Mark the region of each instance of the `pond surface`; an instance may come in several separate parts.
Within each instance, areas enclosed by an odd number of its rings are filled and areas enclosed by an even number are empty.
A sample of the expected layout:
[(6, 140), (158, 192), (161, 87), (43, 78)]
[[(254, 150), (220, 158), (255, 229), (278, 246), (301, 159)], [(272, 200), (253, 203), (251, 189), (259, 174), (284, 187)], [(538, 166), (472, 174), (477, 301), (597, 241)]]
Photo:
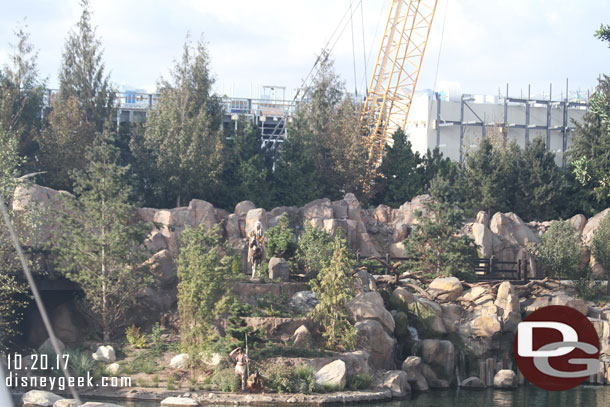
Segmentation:
[[(456, 389), (445, 391), (436, 391), (423, 394), (419, 394), (408, 400), (357, 404), (357, 406), (368, 407), (485, 407), (489, 406), (498, 407), (520, 407), (524, 406), (531, 407), (593, 407), (597, 406), (610, 407), (610, 386), (582, 386), (565, 392), (551, 392), (538, 389), (532, 386), (526, 386), (513, 391), (504, 391), (488, 389), (481, 391), (468, 391)], [(108, 400), (108, 402), (120, 404), (125, 407), (159, 407), (159, 402), (141, 401), (128, 401)], [(15, 406), (20, 406), (20, 396), (15, 396)], [(102, 401), (99, 399), (84, 399), (84, 401)]]

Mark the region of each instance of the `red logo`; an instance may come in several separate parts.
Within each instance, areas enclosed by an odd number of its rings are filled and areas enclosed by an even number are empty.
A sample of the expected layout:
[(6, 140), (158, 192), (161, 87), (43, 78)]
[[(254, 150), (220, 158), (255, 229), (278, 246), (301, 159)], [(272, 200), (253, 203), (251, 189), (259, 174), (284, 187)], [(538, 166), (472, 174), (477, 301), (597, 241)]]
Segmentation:
[(597, 333), (593, 325), (584, 315), (572, 308), (563, 306), (548, 306), (537, 310), (531, 314), (519, 325), (514, 339), (513, 350), (517, 366), (525, 378), (534, 385), (546, 390), (556, 391), (567, 390), (577, 386), (585, 381), (590, 375), (598, 373), (600, 368), (599, 353), (600, 346)]

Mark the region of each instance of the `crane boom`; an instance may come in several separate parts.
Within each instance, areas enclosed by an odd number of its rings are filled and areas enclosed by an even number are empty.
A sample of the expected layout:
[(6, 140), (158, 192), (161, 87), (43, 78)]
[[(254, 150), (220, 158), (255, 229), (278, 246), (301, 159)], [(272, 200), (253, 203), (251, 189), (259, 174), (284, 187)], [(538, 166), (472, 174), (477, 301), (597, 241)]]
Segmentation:
[(413, 97), (437, 4), (437, 0), (393, 0), (384, 33), (376, 64), (360, 119), (360, 124), (367, 138), (368, 148), (367, 170), (363, 182), (363, 193), (368, 193), (372, 181), (377, 174), (377, 169), (381, 162), (385, 146), (392, 143), (392, 135), (399, 127), (404, 129)]

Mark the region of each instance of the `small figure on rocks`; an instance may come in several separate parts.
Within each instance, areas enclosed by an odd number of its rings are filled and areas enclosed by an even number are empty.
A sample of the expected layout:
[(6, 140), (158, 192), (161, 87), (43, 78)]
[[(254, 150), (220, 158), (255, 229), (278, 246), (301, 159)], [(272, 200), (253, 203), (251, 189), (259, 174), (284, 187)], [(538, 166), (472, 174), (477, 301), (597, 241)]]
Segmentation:
[(247, 383), (247, 387), (250, 393), (264, 393), (264, 380), (262, 376), (260, 374), (258, 370), (257, 370), (248, 378)]
[(263, 261), (264, 257), (264, 233), (261, 222), (257, 221), (255, 224), (255, 228), (248, 235), (248, 262), (252, 268), (252, 279), (254, 279), (256, 274), (257, 269)]
[(247, 354), (248, 353), (244, 354), (241, 347), (238, 347), (232, 351), (229, 355), (236, 363), (235, 369), (236, 375), (240, 376), (241, 388), (242, 392), (246, 387), (247, 365), (249, 361)]

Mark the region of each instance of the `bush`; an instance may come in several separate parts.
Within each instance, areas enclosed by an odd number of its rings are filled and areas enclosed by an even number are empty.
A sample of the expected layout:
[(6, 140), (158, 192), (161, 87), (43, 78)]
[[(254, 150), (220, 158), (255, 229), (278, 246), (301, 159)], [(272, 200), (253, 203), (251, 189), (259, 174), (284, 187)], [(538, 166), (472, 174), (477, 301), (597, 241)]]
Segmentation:
[(333, 250), (331, 236), (323, 230), (306, 224), (303, 232), (298, 239), (295, 258), (300, 269), (310, 278), (315, 278), (318, 272), (329, 265)]
[(577, 280), (583, 277), (583, 269), (580, 264), (582, 259), (581, 246), (581, 238), (576, 229), (568, 222), (554, 222), (542, 237), (537, 252), (537, 257), (546, 273), (549, 277)]
[(127, 342), (131, 345), (138, 349), (142, 349), (146, 346), (147, 342), (146, 336), (142, 333), (140, 327), (134, 326), (136, 325), (132, 325), (127, 328), (125, 334)]
[(264, 375), (266, 388), (282, 393), (298, 393), (309, 394), (315, 390), (314, 369), (306, 365), (300, 365), (293, 368), (283, 365), (278, 365), (274, 364), (265, 370)]
[(606, 271), (608, 274), (608, 280), (607, 293), (610, 294), (610, 215), (607, 214), (602, 220), (594, 233), (592, 244), (592, 253), (596, 260)]
[(373, 380), (373, 378), (371, 374), (363, 372), (360, 372), (348, 377), (347, 385), (348, 389), (353, 390), (351, 391), (358, 390), (362, 390), (370, 388)]
[(240, 378), (236, 373), (234, 367), (225, 368), (217, 369), (214, 373), (211, 380), (212, 384), (216, 385), (219, 390), (225, 392), (233, 392), (237, 391), (241, 389)]
[(287, 259), (291, 258), (294, 256), (296, 249), (296, 239), (294, 231), (290, 226), (288, 217), (286, 213), (283, 213), (279, 219), (279, 223), (275, 226), (269, 229), (266, 234), (267, 245), (266, 246), (268, 258), (275, 257), (279, 257)]

